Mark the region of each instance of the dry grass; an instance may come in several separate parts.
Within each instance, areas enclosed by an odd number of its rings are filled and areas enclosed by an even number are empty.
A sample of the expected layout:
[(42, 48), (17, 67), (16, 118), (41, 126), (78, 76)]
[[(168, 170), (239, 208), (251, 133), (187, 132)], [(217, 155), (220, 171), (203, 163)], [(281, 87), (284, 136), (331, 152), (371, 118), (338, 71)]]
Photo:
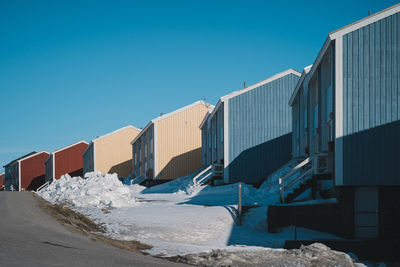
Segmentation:
[(87, 217), (79, 213), (72, 210), (66, 206), (62, 205), (52, 204), (46, 201), (40, 197), (34, 194), (38, 201), (39, 207), (41, 207), (45, 212), (54, 217), (71, 231), (81, 233), (85, 235), (90, 237), (91, 240), (96, 241), (100, 241), (105, 242), (113, 246), (133, 252), (140, 253), (145, 255), (149, 254), (143, 251), (153, 248), (152, 246), (135, 241), (124, 241), (112, 239), (100, 234), (105, 233), (104, 225), (97, 224)]

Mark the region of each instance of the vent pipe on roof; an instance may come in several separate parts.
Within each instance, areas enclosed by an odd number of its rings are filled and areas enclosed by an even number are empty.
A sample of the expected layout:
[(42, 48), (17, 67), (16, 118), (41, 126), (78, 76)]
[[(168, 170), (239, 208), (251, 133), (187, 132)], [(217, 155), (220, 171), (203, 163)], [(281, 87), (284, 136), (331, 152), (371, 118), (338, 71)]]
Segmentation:
[(246, 82), (244, 80), (244, 88), (246, 88)]
[(161, 113), (160, 112), (160, 116), (163, 116), (165, 114)]
[(372, 9), (368, 10), (368, 15), (371, 16), (371, 10)]

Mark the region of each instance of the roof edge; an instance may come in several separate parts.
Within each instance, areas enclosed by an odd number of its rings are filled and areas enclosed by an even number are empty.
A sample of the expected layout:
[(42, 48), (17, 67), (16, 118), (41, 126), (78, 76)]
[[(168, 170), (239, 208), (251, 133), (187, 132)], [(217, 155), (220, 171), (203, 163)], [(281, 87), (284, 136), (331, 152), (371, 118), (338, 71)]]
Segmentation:
[(290, 98), (288, 103), (291, 107), (292, 105), (294, 100), (298, 92), (300, 87), (304, 81), (305, 79), (305, 78), (310, 71), (313, 65), (310, 65), (304, 68), (301, 76)]
[(91, 142), (95, 142), (96, 141), (104, 138), (119, 132), (126, 129), (130, 128), (138, 131), (142, 131), (141, 130), (131, 125), (128, 125), (123, 127), (106, 134), (98, 137), (92, 140)]
[(38, 152), (22, 159), (18, 160), (18, 162), (21, 162), (33, 157), (43, 153), (46, 153), (50, 155), (50, 154), (52, 154), (47, 151), (41, 151), (39, 152)]
[(235, 91), (220, 98), (221, 102), (223, 102), (232, 98), (239, 95), (259, 87), (263, 85), (283, 77), (289, 74), (293, 74), (300, 77), (301, 73), (297, 71), (292, 68), (290, 68), (286, 70), (276, 74), (256, 83), (249, 86)]
[(373, 23), (377, 21), (392, 15), (398, 12), (400, 12), (400, 3), (398, 3), (368, 16), (346, 25), (329, 33), (329, 35), (331, 39), (335, 39), (339, 36), (344, 35), (348, 33)]
[(144, 130), (140, 130), (142, 131), (129, 143), (132, 145), (134, 144), (132, 143), (135, 143), (144, 133), (152, 124), (155, 124), (151, 121), (145, 126), (146, 127), (142, 129)]
[(83, 140), (82, 140), (77, 142), (62, 148), (54, 151), (51, 153), (53, 154), (57, 153), (69, 148), (79, 144), (82, 143), (86, 144), (87, 146), (88, 144), (89, 143)]

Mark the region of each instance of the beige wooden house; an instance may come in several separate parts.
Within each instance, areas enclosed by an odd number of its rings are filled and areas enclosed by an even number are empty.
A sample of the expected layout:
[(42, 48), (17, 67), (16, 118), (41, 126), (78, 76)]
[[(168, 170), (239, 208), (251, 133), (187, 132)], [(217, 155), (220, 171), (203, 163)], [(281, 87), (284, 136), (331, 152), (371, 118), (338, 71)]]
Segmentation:
[(201, 132), (199, 125), (212, 106), (204, 101), (199, 101), (192, 104), (156, 118), (150, 121), (140, 134), (132, 141), (133, 165), (132, 171), (133, 177), (143, 176), (148, 180), (159, 181), (171, 180), (192, 173), (201, 167)]
[(100, 171), (104, 173), (117, 173), (119, 177), (128, 177), (132, 170), (132, 152), (130, 142), (139, 134), (141, 130), (130, 125), (92, 140), (82, 155), (83, 157), (83, 173), (95, 171)]

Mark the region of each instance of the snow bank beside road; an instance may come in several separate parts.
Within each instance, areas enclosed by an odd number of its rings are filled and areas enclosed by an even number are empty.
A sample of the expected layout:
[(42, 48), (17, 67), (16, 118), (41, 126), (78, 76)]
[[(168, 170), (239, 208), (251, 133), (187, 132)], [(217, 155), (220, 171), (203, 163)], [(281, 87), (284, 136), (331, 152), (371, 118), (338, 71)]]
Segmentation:
[(38, 192), (39, 195), (51, 203), (69, 203), (76, 207), (96, 207), (100, 208), (111, 207), (119, 208), (124, 207), (130, 207), (135, 205), (135, 199), (131, 197), (130, 190), (120, 182), (116, 174), (103, 174), (99, 172), (92, 172), (90, 173), (86, 173), (85, 178), (77, 177), (70, 177), (68, 174), (64, 175), (58, 180), (53, 181), (48, 187)]

